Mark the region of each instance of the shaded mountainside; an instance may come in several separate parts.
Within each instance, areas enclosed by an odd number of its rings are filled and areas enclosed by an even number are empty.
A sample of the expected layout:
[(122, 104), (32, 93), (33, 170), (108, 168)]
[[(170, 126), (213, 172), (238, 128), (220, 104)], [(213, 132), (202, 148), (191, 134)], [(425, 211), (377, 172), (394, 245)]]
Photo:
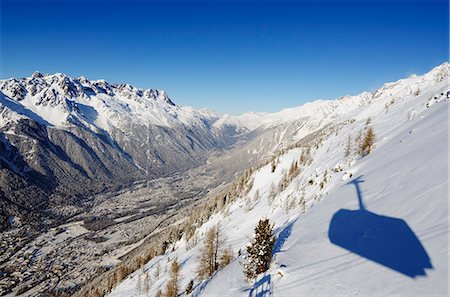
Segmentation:
[[(233, 131), (216, 129), (211, 124), (219, 115), (211, 111), (180, 107), (173, 103), (163, 91), (137, 89), (128, 85), (110, 85), (103, 81), (91, 82), (83, 78), (76, 79), (60, 74), (46, 76), (36, 73), (30, 78), (5, 80), (0, 82), (0, 182), (2, 211), (15, 215), (35, 213), (65, 215), (76, 212), (83, 199), (97, 193), (122, 188), (136, 181), (164, 176), (197, 166), (205, 161), (210, 152), (227, 148), (236, 141)], [(54, 213), (59, 208), (62, 212)]]

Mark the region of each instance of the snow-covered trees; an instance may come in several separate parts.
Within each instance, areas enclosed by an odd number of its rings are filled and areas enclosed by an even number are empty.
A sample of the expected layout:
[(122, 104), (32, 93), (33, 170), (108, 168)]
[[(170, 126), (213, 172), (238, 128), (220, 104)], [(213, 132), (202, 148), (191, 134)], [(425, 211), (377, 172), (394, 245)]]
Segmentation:
[(257, 275), (264, 272), (268, 270), (272, 257), (273, 248), (275, 243), (275, 237), (273, 233), (273, 225), (269, 221), (269, 219), (261, 219), (255, 228), (255, 232), (254, 236), (252, 240), (247, 246), (247, 261), (244, 265), (244, 273), (247, 279), (250, 280), (254, 279)]
[(170, 272), (170, 279), (169, 279), (166, 287), (165, 296), (168, 297), (177, 297), (179, 289), (179, 282), (180, 266), (178, 262), (178, 258), (175, 258), (172, 262)]
[(213, 226), (207, 233), (205, 240), (204, 245), (201, 251), (198, 261), (197, 274), (200, 279), (205, 279), (212, 276), (215, 271), (225, 266), (230, 263), (233, 256), (231, 250), (223, 248), (224, 242), (225, 241), (221, 232), (219, 226)]

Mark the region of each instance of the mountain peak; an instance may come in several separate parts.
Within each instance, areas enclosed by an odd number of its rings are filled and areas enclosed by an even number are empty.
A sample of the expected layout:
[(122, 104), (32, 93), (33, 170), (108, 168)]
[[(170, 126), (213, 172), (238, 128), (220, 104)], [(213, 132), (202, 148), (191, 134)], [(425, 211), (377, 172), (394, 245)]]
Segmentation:
[(33, 78), (43, 78), (44, 77), (43, 74), (38, 71), (35, 71), (32, 75)]

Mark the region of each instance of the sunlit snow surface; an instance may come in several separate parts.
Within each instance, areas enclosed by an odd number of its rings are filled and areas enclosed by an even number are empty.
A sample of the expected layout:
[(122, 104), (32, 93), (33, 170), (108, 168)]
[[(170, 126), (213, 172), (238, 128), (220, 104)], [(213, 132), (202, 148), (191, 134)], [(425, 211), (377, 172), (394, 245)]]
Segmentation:
[[(271, 172), (270, 164), (254, 173), (254, 185), (247, 197), (253, 197), (258, 189), (260, 197), (249, 211), (245, 196), (229, 206), (227, 212), (215, 215), (198, 230), (199, 239), (213, 225), (219, 223), (235, 255), (244, 250), (252, 235), (254, 226), (261, 217), (269, 217), (275, 224), (275, 230), (278, 237), (273, 262), (269, 271), (250, 284), (245, 281), (240, 262), (244, 260), (239, 256), (228, 266), (214, 275), (212, 279), (196, 285), (193, 296), (429, 296), (448, 296), (448, 119), (449, 101), (446, 97), (448, 86), (447, 79), (436, 82), (432, 72), (422, 77), (413, 77), (404, 83), (392, 83), (384, 86), (377, 100), (362, 108), (354, 108), (333, 120), (337, 123), (345, 119), (356, 119), (356, 122), (341, 129), (338, 134), (329, 136), (313, 155), (314, 160), (270, 205), (267, 199), (272, 181), (277, 186), (284, 170), (288, 170), (292, 161), (300, 157), (300, 148), (292, 149), (282, 156), (275, 172)], [(150, 273), (152, 296), (159, 289), (163, 290), (169, 274), (163, 272), (159, 279), (154, 279), (157, 263), (164, 269), (169, 260), (177, 256), (181, 265), (181, 291), (194, 276), (201, 242), (187, 252), (183, 238), (174, 251), (153, 259), (143, 268)], [(355, 158), (348, 166), (344, 159), (345, 144), (350, 133), (354, 138), (370, 115), (377, 138), (376, 147), (372, 154), (364, 158)], [(284, 207), (286, 199), (300, 196), (299, 187), (312, 178), (320, 181), (325, 170), (330, 174), (329, 181), (321, 191), (317, 185), (305, 187), (307, 211), (302, 213), (300, 205), (286, 214)], [(142, 271), (133, 274), (112, 291), (111, 296), (140, 296), (136, 289), (136, 281)], [(390, 262), (403, 253), (412, 264), (405, 270)], [(352, 244), (347, 244), (340, 238), (332, 238), (337, 234), (347, 234), (339, 228), (347, 228), (354, 223), (349, 233)], [(361, 212), (355, 180), (358, 186), (365, 213)], [(408, 244), (391, 242), (393, 238), (411, 240)], [(331, 222), (336, 215), (341, 218), (337, 225)], [(394, 102), (386, 113), (385, 103)], [(344, 169), (339, 172), (332, 171), (337, 165)], [(370, 244), (379, 245), (379, 250), (372, 250)], [(419, 96), (413, 94), (419, 86)], [(314, 202), (315, 195), (322, 197)]]

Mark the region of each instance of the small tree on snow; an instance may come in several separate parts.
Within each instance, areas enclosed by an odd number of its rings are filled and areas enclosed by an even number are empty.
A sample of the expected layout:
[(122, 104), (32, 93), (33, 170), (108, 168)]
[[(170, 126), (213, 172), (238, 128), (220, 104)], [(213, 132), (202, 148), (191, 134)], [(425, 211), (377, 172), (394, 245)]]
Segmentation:
[(225, 239), (219, 226), (217, 225), (208, 230), (205, 240), (198, 259), (197, 276), (202, 280), (211, 277), (215, 271), (226, 266), (231, 262), (233, 256), (231, 250), (224, 248)]
[(143, 290), (146, 296), (149, 296), (150, 292), (151, 282), (150, 276), (148, 272), (146, 272), (144, 276), (144, 279)]
[(306, 212), (306, 203), (305, 194), (303, 190), (301, 196), (300, 200), (300, 204), (302, 209), (303, 214), (304, 213)]
[(274, 183), (272, 182), (270, 186), (270, 190), (268, 198), (270, 204), (272, 204), (277, 194), (277, 190)]
[(365, 156), (371, 153), (373, 149), (375, 140), (375, 134), (372, 127), (369, 127), (361, 143), (360, 150), (360, 154), (363, 156)]
[(155, 275), (155, 279), (159, 279), (161, 271), (161, 267), (159, 263), (159, 261), (156, 267)]
[(137, 290), (138, 294), (141, 294), (142, 291), (141, 276), (139, 273), (137, 276), (136, 288), (136, 292)]
[(351, 144), (351, 137), (349, 134), (345, 150), (344, 156), (347, 157), (351, 154), (352, 149)]
[(244, 273), (247, 279), (250, 280), (254, 279), (257, 275), (264, 272), (268, 270), (272, 257), (273, 248), (275, 243), (275, 237), (273, 233), (273, 225), (270, 224), (269, 219), (261, 219), (255, 229), (255, 233), (253, 239), (247, 247), (247, 261), (244, 265)]
[(192, 278), (189, 283), (187, 285), (185, 289), (185, 294), (188, 295), (193, 291), (194, 280)]
[(175, 258), (172, 263), (171, 265), (170, 274), (170, 278), (167, 283), (165, 295), (167, 297), (175, 297), (178, 295), (179, 287), (179, 282), (180, 266), (178, 262), (178, 258)]
[(253, 202), (255, 202), (259, 200), (260, 196), (260, 194), (259, 189), (257, 189), (254, 194), (253, 198)]

